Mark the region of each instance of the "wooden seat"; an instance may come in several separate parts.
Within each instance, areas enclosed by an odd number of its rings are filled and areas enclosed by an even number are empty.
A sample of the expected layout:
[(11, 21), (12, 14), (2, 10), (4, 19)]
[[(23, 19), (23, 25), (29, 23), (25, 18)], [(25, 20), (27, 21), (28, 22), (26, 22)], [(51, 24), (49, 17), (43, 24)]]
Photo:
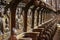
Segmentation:
[(32, 38), (21, 38), (18, 40), (32, 40)]
[(32, 38), (32, 40), (38, 40), (39, 34), (39, 32), (26, 32), (24, 38)]

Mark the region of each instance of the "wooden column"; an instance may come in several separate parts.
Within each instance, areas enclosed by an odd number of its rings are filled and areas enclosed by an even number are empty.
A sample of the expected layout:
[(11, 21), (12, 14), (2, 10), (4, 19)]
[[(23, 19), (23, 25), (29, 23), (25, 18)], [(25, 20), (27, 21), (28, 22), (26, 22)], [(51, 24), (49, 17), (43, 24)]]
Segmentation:
[(39, 19), (39, 11), (37, 10), (38, 11), (37, 16), (37, 25), (38, 27)]
[[(39, 11), (40, 19), (41, 17), (41, 8), (39, 8), (38, 13)], [(42, 19), (38, 20), (41, 21), (41, 20)], [(41, 22), (38, 23), (41, 24)]]
[(44, 10), (44, 23), (45, 21), (45, 8)]
[(9, 39), (10, 40), (17, 40), (14, 36), (15, 34), (13, 30), (13, 29), (15, 26), (15, 19), (16, 7), (15, 6), (11, 7), (13, 6), (10, 7), (11, 15), (11, 20), (10, 18), (11, 23), (10, 21), (11, 27), (11, 35)]
[(41, 9), (41, 17), (40, 24), (42, 24), (42, 13), (43, 11)]
[(11, 35), (14, 34), (13, 29), (15, 26), (15, 18), (16, 14), (15, 16), (16, 9), (15, 6), (14, 8), (10, 8), (11, 10)]
[(33, 11), (32, 16), (32, 28), (34, 28), (34, 15), (36, 7), (34, 7), (32, 11)]
[(24, 32), (28, 31), (27, 30), (27, 13), (28, 9), (24, 9), (25, 13), (24, 14)]
[(28, 4), (23, 8), (25, 12), (24, 15), (24, 32), (27, 32), (27, 13), (30, 6), (33, 5), (33, 1), (28, 2), (30, 3), (27, 2), (26, 4)]
[(34, 12), (36, 11), (33, 11), (32, 16), (32, 27), (30, 28), (34, 28)]

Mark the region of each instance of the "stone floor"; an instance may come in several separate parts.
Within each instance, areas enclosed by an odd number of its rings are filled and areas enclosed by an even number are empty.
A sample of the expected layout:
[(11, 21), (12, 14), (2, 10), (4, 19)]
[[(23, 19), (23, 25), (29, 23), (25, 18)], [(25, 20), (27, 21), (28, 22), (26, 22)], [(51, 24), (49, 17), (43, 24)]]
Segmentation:
[(60, 26), (58, 26), (58, 28), (54, 37), (53, 40), (60, 40)]

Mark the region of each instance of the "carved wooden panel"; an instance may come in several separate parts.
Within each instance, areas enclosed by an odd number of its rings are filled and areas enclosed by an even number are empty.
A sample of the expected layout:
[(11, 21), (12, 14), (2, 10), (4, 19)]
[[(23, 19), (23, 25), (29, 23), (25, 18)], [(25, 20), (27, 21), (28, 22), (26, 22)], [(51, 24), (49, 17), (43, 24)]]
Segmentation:
[(14, 30), (17, 30), (13, 32), (17, 33), (15, 34), (19, 34), (23, 32), (24, 24), (24, 18), (23, 20), (24, 14), (24, 10), (23, 12), (22, 8), (17, 8), (16, 11), (16, 24)]
[(4, 32), (3, 36), (4, 40), (9, 38), (10, 36), (11, 30), (11, 26), (10, 21), (11, 23), (10, 17), (11, 19), (10, 15), (11, 17), (10, 13), (11, 15), (10, 10), (11, 9), (8, 9), (6, 14), (1, 15), (3, 16), (3, 32)]
[(28, 12), (27, 17), (27, 31), (31, 30), (32, 24), (32, 13), (31, 9), (28, 9), (28, 10), (27, 14)]

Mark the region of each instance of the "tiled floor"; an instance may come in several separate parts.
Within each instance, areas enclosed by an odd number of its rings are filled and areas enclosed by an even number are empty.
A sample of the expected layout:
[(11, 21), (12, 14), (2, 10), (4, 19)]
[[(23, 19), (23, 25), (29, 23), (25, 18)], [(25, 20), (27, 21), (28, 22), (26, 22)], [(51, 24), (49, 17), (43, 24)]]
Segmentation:
[(59, 26), (53, 39), (54, 40), (60, 40), (60, 28)]

